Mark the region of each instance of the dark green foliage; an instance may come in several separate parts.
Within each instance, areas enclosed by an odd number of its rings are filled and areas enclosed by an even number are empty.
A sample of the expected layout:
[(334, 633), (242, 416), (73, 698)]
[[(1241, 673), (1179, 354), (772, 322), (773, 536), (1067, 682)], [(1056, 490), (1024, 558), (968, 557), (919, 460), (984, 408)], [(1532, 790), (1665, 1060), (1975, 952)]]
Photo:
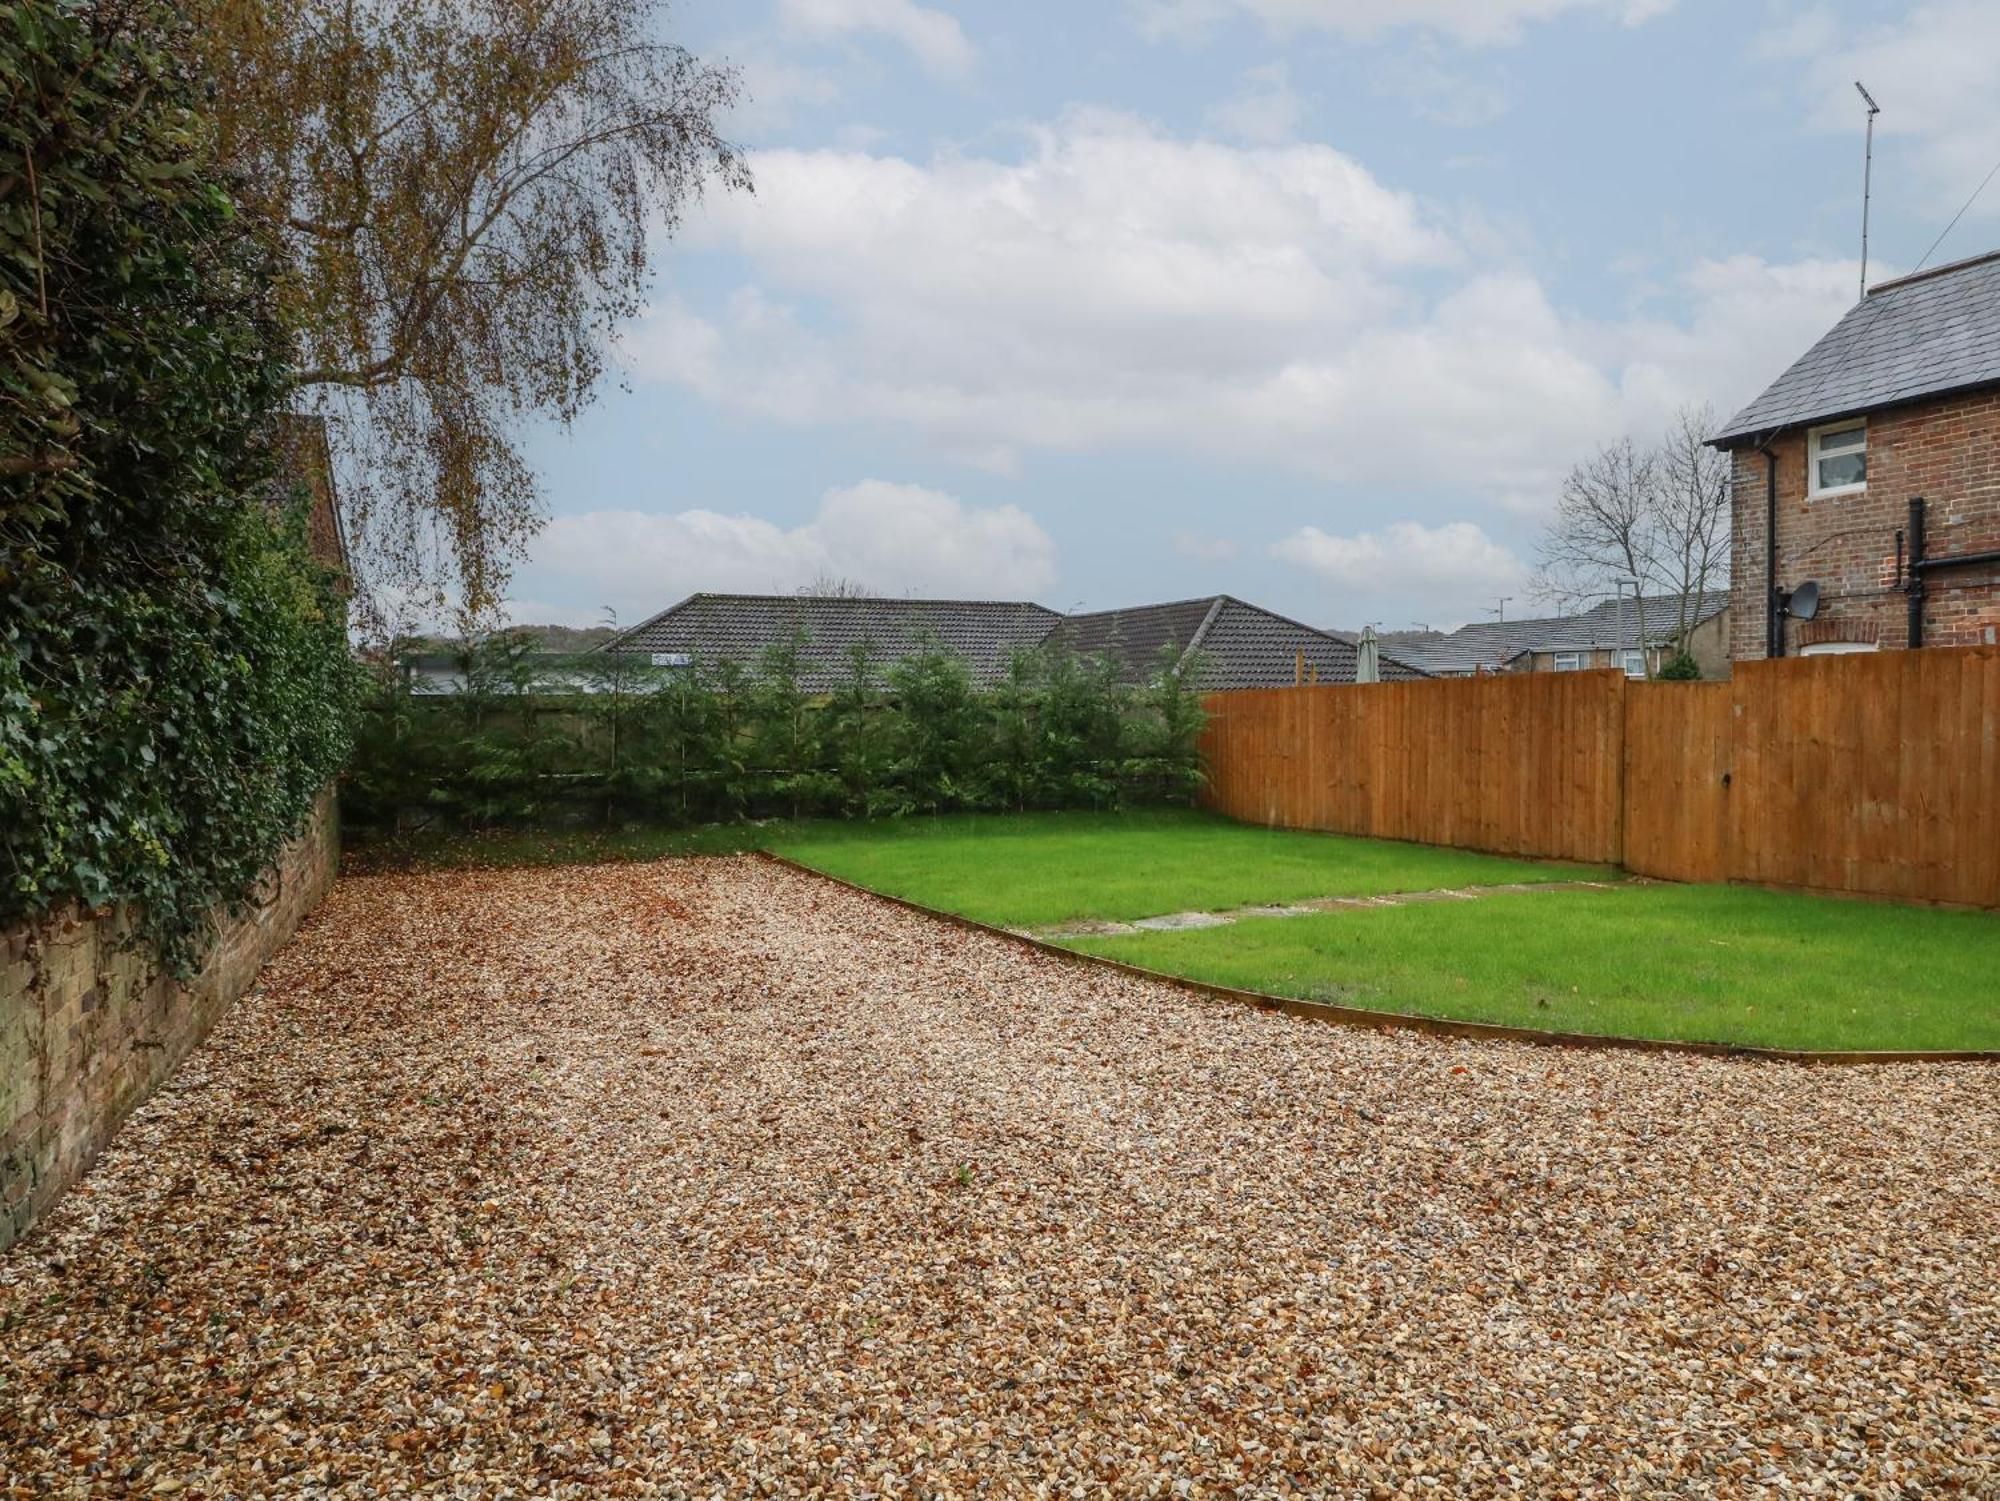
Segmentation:
[(1684, 650), (1677, 653), (1660, 668), (1656, 675), (1656, 681), (1693, 681), (1701, 679), (1701, 670), (1694, 657)]
[(933, 644), (892, 665), (888, 673), (889, 696), (896, 710), (891, 726), (889, 781), (901, 793), (902, 803), (886, 811), (935, 813), (983, 806), (981, 714), (965, 662)]
[(213, 904), (242, 897), (343, 760), (354, 692), (336, 583), (308, 559), (302, 501), (278, 506), (269, 420), (284, 380), (286, 339), (270, 313), (275, 264), (205, 169), (198, 85), (175, 60), (175, 11), (163, 6), (90, 7), (33, 0), (0, 7), (0, 259), (0, 923), (76, 898), (89, 906), (133, 900), (166, 961), (183, 970), (194, 960)]
[(838, 817), (869, 818), (894, 812), (897, 802), (892, 775), (895, 722), (876, 685), (880, 679), (870, 649), (865, 643), (857, 643), (850, 651), (845, 678), (826, 704), (823, 720), (823, 757), (832, 779), (826, 811)]
[(800, 642), (779, 643), (752, 673), (725, 662), (702, 669), (647, 667), (603, 654), (559, 663), (558, 676), (593, 691), (549, 693), (526, 672), (509, 677), (512, 645), (502, 636), (472, 647), (461, 674), (467, 693), (417, 700), (390, 684), (368, 714), (343, 803), (351, 822), (378, 829), (522, 827), (585, 823), (679, 825), (759, 818), (864, 818), (968, 810), (1103, 808), (1189, 803), (1201, 782), (1196, 746), (1202, 723), (1200, 703), (1168, 661), (1145, 686), (1124, 687), (1108, 664), (1055, 652), (1022, 653), (1000, 684), (976, 689), (963, 662), (935, 646), (882, 669), (863, 644), (832, 693), (809, 693), (801, 684)]

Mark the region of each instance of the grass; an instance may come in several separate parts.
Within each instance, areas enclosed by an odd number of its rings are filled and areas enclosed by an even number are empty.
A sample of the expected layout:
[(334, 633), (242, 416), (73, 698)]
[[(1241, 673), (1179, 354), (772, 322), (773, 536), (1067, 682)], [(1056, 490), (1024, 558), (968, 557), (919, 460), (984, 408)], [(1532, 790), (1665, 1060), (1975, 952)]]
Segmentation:
[[(1728, 887), (1641, 884), (1241, 922), (1215, 929), (1076, 940), (1074, 948), (1230, 986), (1378, 1009), (1576, 1032), (1819, 1049), (2000, 1049), (2000, 917)], [(504, 833), (356, 844), (350, 869), (537, 865), (770, 849), (861, 885), (1002, 926), (1031, 927), (1298, 900), (1607, 875), (1601, 868), (1523, 861), (1393, 842), (1259, 828), (1192, 811), (1123, 814), (967, 815), (876, 823), (778, 822), (673, 830)]]
[(512, 867), (771, 850), (858, 884), (998, 925), (1039, 927), (1085, 918), (1121, 919), (1328, 896), (1370, 895), (1468, 885), (1605, 876), (1603, 868), (1519, 860), (1394, 842), (1259, 828), (1190, 809), (1110, 814), (953, 815), (864, 823), (823, 820), (615, 832), (587, 830), (461, 834), (350, 844), (350, 871), (446, 867)]
[(1575, 1032), (1828, 1050), (2000, 1049), (2000, 915), (1859, 902), (1746, 888), (1644, 884), (1557, 893), (1500, 894), (1479, 899), (1285, 919), (1250, 919), (1225, 928), (1076, 941), (1071, 947), (1200, 980), (1359, 1007)]
[(1527, 861), (1378, 840), (1260, 828), (1189, 810), (1122, 814), (1064, 814), (948, 817), (884, 824), (799, 827), (774, 839), (768, 847), (810, 866), (883, 892), (1008, 927), (1042, 927), (1080, 919), (1122, 919), (1323, 897), (1372, 895), (1482, 884), (1550, 881), (1608, 874), (1600, 868)]

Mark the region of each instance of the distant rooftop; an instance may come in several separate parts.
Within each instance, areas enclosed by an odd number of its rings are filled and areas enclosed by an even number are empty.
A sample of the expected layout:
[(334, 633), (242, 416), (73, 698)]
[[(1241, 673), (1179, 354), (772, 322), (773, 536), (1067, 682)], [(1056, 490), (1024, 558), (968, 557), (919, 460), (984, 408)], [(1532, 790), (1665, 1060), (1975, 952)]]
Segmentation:
[(1821, 339), (1709, 441), (1720, 447), (1740, 446), (1775, 430), (1850, 416), (1909, 401), (2000, 382), (2000, 250), (1877, 284)]
[[(1073, 615), (1060, 622), (1050, 640), (1080, 655), (1104, 657), (1119, 663), (1127, 680), (1138, 681), (1155, 671), (1168, 648), (1179, 656), (1194, 653), (1193, 686), (1202, 691), (1291, 685), (1302, 665), (1323, 684), (1355, 681), (1357, 654), (1354, 644), (1339, 633), (1318, 630), (1226, 594), (1189, 600)], [(1423, 677), (1424, 672), (1384, 653), (1380, 673), (1385, 680)]]
[(726, 660), (754, 669), (770, 645), (800, 637), (801, 686), (810, 692), (827, 692), (851, 681), (853, 649), (862, 645), (878, 668), (909, 656), (932, 643), (965, 660), (976, 682), (997, 680), (1016, 650), (1033, 647), (1046, 637), (1061, 617), (1042, 605), (1019, 601), (907, 599), (697, 593), (611, 640), (603, 649), (706, 661)]
[[(602, 650), (651, 655), (663, 665), (684, 666), (729, 661), (753, 670), (773, 645), (799, 638), (801, 686), (809, 692), (828, 692), (852, 681), (854, 648), (864, 644), (876, 674), (933, 642), (965, 661), (975, 682), (989, 685), (1003, 677), (1015, 652), (1048, 644), (1112, 662), (1125, 682), (1149, 679), (1167, 659), (1195, 662), (1189, 682), (1197, 690), (1290, 685), (1303, 667), (1315, 682), (1353, 682), (1357, 655), (1353, 643), (1227, 595), (1062, 616), (1038, 604), (1016, 601), (964, 601), (697, 593), (611, 640)], [(1387, 679), (1423, 677), (1422, 671), (1384, 652), (1381, 675)]]
[[(1381, 638), (1385, 649), (1435, 674), (1460, 674), (1498, 668), (1523, 652), (1583, 651), (1631, 646), (1637, 643), (1641, 610), (1630, 597), (1602, 603), (1578, 614), (1474, 623), (1451, 633), (1423, 632), (1390, 633)], [(1648, 646), (1664, 645), (1678, 627), (1679, 596), (1649, 596), (1642, 602)], [(1729, 607), (1728, 590), (1707, 591), (1696, 604), (1695, 623), (1703, 622)]]

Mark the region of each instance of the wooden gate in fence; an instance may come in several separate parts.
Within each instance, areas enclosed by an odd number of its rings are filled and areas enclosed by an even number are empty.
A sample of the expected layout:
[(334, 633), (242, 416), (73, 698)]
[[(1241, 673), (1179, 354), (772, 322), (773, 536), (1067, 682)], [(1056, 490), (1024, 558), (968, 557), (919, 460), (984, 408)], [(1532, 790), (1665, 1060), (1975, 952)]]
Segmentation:
[(2000, 907), (2000, 649), (1965, 648), (1739, 663), (1730, 683), (1635, 683), (1614, 672), (1508, 675), (1471, 679), (1239, 691), (1208, 696), (1208, 804), (1235, 817), (1276, 826), (1329, 830), (1516, 854), (1622, 864), (1637, 873), (1694, 881), (1746, 881), (1912, 899)]

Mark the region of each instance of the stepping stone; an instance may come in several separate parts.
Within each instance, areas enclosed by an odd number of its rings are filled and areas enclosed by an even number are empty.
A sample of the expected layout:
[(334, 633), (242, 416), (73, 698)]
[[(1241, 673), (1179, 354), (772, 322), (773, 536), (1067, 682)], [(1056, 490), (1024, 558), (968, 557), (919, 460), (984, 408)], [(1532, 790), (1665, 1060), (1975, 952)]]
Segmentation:
[(1138, 929), (1150, 931), (1177, 931), (1209, 928), (1231, 924), (1232, 918), (1216, 913), (1195, 911), (1172, 914), (1138, 920), (1132, 925)]
[(1091, 920), (1037, 929), (1030, 928), (1010, 930), (1027, 937), (1053, 939), (1129, 935), (1139, 930), (1133, 923), (1110, 920)]

